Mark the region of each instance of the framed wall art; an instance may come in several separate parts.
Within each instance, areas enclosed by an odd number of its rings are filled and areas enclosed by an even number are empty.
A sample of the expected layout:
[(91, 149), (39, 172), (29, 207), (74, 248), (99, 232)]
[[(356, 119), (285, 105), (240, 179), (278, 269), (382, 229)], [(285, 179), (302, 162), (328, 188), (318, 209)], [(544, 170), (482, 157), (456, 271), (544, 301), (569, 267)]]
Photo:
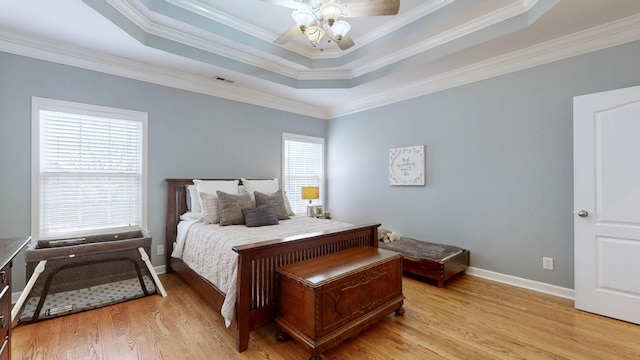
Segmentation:
[(421, 186), (425, 186), (425, 145), (389, 149), (389, 163), (390, 185), (398, 185)]

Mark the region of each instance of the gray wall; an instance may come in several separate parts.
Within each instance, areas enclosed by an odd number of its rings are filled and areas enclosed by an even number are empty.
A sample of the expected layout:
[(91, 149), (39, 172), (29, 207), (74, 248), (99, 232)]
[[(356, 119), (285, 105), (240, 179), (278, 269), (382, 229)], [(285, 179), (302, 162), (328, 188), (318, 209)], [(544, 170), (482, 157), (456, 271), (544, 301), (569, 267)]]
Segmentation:
[[(164, 264), (164, 258), (155, 255), (155, 246), (164, 243), (164, 230), (166, 202), (165, 178), (216, 177), (224, 178), (229, 177), (269, 178), (281, 176), (281, 147), (282, 131), (320, 137), (326, 136), (326, 121), (240, 103), (189, 92), (0, 52), (0, 238), (30, 235), (31, 133), (31, 97), (34, 96), (149, 112), (149, 163), (149, 229), (153, 237), (152, 261), (155, 266)], [(14, 263), (14, 292), (23, 289), (25, 282), (24, 260), (20, 254)]]
[[(573, 96), (640, 84), (640, 43), (636, 42), (452, 89), (330, 121), (328, 133), (328, 180), (329, 208), (335, 217), (353, 222), (378, 221), (386, 228), (408, 237), (458, 245), (471, 250), (471, 266), (573, 289), (573, 239), (572, 100)], [(389, 186), (388, 165), (389, 148), (426, 144), (426, 187)], [(542, 256), (555, 258), (555, 271), (542, 270)]]

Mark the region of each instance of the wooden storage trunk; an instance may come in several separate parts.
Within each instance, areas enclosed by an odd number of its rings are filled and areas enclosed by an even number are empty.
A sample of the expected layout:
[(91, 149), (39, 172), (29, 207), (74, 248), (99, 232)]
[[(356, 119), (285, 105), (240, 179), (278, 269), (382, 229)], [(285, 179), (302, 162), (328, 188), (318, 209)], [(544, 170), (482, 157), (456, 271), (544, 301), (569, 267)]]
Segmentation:
[(470, 252), (459, 247), (402, 237), (399, 240), (387, 243), (380, 242), (379, 246), (386, 249), (398, 252), (403, 254), (403, 271), (412, 274), (428, 278), (436, 281), (439, 287), (444, 287), (446, 280), (460, 273), (464, 273), (469, 264)]
[(355, 335), (395, 310), (398, 315), (403, 313), (402, 306), (404, 298), (402, 291), (402, 268), (401, 255), (392, 251), (374, 248), (361, 248), (336, 253), (292, 264), (278, 268), (279, 280), (278, 312), (276, 321), (280, 329), (308, 347), (313, 357)]

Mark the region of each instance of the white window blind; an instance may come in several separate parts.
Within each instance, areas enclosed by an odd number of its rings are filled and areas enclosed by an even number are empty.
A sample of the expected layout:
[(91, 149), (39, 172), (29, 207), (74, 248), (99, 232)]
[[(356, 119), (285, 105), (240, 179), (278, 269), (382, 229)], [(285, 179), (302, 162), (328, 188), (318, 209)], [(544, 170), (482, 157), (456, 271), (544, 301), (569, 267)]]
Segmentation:
[(324, 166), (324, 139), (320, 138), (284, 133), (283, 134), (283, 189), (285, 190), (293, 211), (296, 213), (306, 213), (306, 208), (309, 201), (301, 199), (301, 188), (304, 186), (318, 186), (320, 189), (320, 199), (312, 201), (314, 205), (323, 204)]
[(115, 230), (146, 228), (146, 150), (146, 113), (142, 113), (34, 98), (34, 111), (37, 106), (37, 121), (38, 143), (37, 160), (37, 172), (33, 187), (37, 209), (37, 238), (48, 238), (66, 235), (85, 234)]

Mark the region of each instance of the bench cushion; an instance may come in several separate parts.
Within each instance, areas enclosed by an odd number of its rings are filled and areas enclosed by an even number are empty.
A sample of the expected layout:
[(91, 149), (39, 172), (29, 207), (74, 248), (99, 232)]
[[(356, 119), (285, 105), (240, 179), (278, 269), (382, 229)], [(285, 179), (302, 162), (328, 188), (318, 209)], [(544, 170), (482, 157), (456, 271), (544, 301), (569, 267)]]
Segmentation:
[(464, 251), (462, 248), (454, 246), (427, 242), (405, 237), (401, 237), (399, 240), (387, 243), (381, 242), (379, 243), (379, 247), (403, 253), (407, 257), (418, 259), (425, 259), (439, 262), (443, 261)]

